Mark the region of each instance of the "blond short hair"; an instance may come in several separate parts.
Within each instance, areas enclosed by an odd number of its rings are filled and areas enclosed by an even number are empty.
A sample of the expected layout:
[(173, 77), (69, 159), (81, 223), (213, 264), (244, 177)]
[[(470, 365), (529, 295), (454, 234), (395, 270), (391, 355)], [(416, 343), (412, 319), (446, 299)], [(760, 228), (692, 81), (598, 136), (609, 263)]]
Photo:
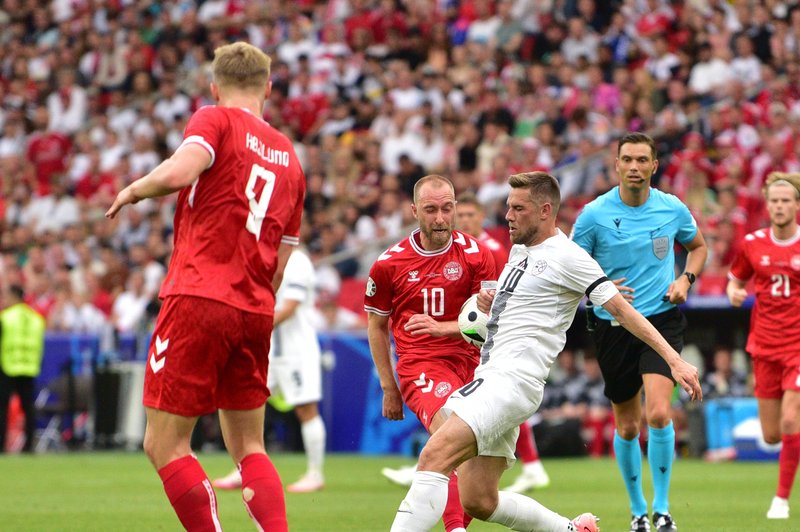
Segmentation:
[(773, 185), (785, 185), (795, 187), (795, 195), (797, 199), (800, 199), (800, 173), (773, 172), (768, 175), (763, 188), (763, 194), (765, 198), (767, 198), (769, 190)]
[(270, 57), (258, 48), (245, 42), (237, 42), (218, 47), (215, 51), (212, 66), (214, 81), (219, 87), (232, 87), (253, 90), (265, 90), (269, 82), (271, 63)]

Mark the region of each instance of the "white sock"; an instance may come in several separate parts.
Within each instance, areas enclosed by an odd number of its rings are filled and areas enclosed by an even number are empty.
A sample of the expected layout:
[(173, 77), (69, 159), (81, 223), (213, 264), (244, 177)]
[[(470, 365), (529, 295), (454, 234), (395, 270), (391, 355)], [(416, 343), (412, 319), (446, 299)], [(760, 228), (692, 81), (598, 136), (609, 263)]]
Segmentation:
[(301, 426), (302, 439), (307, 457), (308, 467), (308, 472), (322, 477), (326, 440), (326, 429), (323, 420), (318, 414), (317, 416), (308, 421), (304, 422)]
[(442, 517), (448, 496), (448, 487), (449, 477), (436, 472), (418, 471), (414, 473), (414, 479), (405, 498), (401, 503), (391, 528), (391, 532), (413, 532), (428, 531), (434, 527)]
[(517, 531), (545, 531), (562, 532), (570, 530), (570, 520), (550, 510), (534, 500), (523, 495), (504, 491), (500, 491), (498, 505), (494, 512), (486, 521), (500, 524)]

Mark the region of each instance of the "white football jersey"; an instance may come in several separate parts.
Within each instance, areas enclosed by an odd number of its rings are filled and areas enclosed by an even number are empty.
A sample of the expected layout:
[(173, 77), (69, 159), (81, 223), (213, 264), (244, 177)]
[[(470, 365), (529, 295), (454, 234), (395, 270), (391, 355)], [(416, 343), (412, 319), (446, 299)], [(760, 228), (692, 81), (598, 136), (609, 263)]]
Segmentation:
[(276, 309), (280, 309), (287, 299), (301, 302), (293, 316), (274, 328), (272, 339), (270, 355), (271, 363), (280, 363), (284, 357), (313, 356), (318, 360), (320, 350), (316, 330), (314, 326), (315, 285), (316, 277), (313, 265), (309, 257), (303, 250), (296, 248), (292, 252), (288, 260), (284, 273), (284, 277), (276, 295)]
[(481, 351), (481, 364), (508, 368), (522, 377), (538, 379), (544, 382), (554, 361), (566, 342), (566, 332), (572, 322), (581, 299), (588, 294), (594, 305), (602, 305), (618, 293), (616, 286), (608, 279), (596, 261), (585, 251), (559, 230), (558, 234), (535, 246), (529, 247), (518, 245), (513, 246), (507, 263), (498, 281), (498, 288), (491, 308), (487, 339)]

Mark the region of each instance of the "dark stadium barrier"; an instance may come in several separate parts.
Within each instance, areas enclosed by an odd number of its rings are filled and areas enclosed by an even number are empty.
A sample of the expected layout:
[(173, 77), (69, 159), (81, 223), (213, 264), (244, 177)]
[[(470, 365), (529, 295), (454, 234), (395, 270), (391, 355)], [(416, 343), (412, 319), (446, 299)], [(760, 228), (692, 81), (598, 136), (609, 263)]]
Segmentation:
[[(320, 341), (323, 352), (323, 399), (320, 409), (327, 426), (329, 451), (374, 454), (400, 453), (410, 455), (421, 446), (425, 438), (421, 425), (407, 409), (403, 422), (387, 421), (381, 415), (382, 395), (364, 332), (320, 333)], [(135, 411), (141, 397), (132, 397), (139, 392), (135, 382), (123, 385), (124, 378), (114, 368), (124, 367), (128, 380), (140, 379), (140, 371), (134, 372), (135, 366), (145, 365), (147, 337), (121, 336), (113, 353), (100, 353), (100, 341), (94, 336), (49, 333), (46, 339), (42, 372), (36, 382), (41, 391), (59, 377), (89, 375), (94, 379), (94, 440), (97, 445), (136, 447), (140, 415)], [(682, 307), (690, 324), (686, 344), (695, 344), (704, 352), (709, 352), (716, 344), (723, 343), (741, 348), (745, 344), (750, 308), (732, 309), (721, 298), (695, 298)], [(583, 310), (579, 311), (568, 335), (568, 341), (577, 348), (589, 345)], [(72, 438), (80, 437), (69, 423), (80, 413), (68, 406), (62, 421)], [(120, 397), (121, 389), (128, 389), (130, 397)], [(60, 398), (54, 394), (47, 401), (56, 401)]]

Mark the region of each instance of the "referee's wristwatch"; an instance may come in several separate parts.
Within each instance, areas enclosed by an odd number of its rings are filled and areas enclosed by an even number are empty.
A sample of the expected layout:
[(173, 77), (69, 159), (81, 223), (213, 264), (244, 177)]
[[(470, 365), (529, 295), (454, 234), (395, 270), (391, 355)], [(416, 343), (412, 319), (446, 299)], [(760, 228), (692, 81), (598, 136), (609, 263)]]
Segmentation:
[(696, 276), (694, 273), (686, 271), (682, 274), (689, 280), (690, 286), (694, 284), (696, 280)]

